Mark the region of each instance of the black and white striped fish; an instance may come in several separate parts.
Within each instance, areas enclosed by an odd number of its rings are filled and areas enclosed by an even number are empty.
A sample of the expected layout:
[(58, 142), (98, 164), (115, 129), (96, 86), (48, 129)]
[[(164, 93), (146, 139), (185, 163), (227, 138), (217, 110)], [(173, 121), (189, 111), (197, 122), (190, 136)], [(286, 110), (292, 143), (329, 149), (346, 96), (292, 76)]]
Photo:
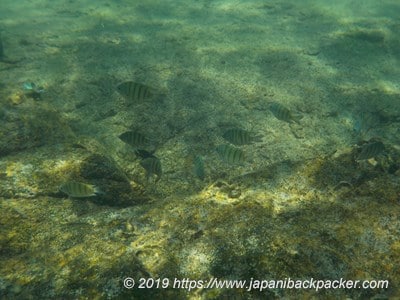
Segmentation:
[(255, 136), (251, 133), (243, 129), (237, 128), (233, 128), (226, 130), (222, 136), (222, 137), (231, 143), (235, 145), (243, 145), (250, 144), (257, 141), (261, 141), (259, 136)]
[(356, 158), (359, 160), (363, 160), (373, 158), (379, 155), (383, 152), (385, 151), (385, 147), (383, 143), (379, 141), (374, 141), (376, 142), (371, 142), (366, 144), (361, 147), (361, 151), (358, 157)]
[(149, 142), (147, 138), (142, 134), (140, 132), (134, 131), (127, 131), (118, 136), (122, 141), (126, 143), (135, 148), (142, 146)]
[(269, 105), (269, 109), (276, 118), (282, 121), (286, 122), (291, 123), (295, 122), (299, 124), (299, 121), (302, 119), (302, 115), (295, 113), (294, 113), (283, 105), (277, 102), (271, 102)]
[(244, 152), (240, 149), (233, 146), (224, 144), (225, 145), (221, 145), (217, 146), (216, 150), (219, 155), (221, 159), (230, 164), (242, 164), (245, 160), (245, 156)]
[(117, 86), (117, 91), (127, 99), (130, 100), (137, 102), (143, 101), (151, 96), (151, 92), (149, 87), (143, 84), (131, 81), (127, 81), (122, 83)]
[(146, 171), (146, 175), (148, 180), (152, 175), (156, 175), (157, 177), (156, 181), (159, 181), (162, 175), (162, 169), (160, 160), (156, 157), (155, 156), (151, 156), (151, 157), (146, 158), (141, 161), (140, 164)]
[(92, 197), (101, 194), (103, 194), (98, 187), (97, 187), (93, 185), (74, 181), (68, 181), (61, 185), (60, 190), (62, 192), (66, 194), (70, 197), (75, 198)]
[(143, 159), (151, 157), (155, 157), (156, 158), (154, 155), (154, 151), (150, 151), (152, 152), (142, 149), (136, 149), (135, 151), (135, 155), (139, 158)]

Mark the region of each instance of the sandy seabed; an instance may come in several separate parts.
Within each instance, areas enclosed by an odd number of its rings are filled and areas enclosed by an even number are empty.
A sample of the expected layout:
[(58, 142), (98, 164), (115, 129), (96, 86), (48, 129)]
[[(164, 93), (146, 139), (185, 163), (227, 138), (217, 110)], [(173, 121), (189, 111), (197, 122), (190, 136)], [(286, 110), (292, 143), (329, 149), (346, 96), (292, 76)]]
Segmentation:
[[(399, 297), (400, 233), (400, 149), (399, 136), (400, 108), (400, 22), (398, 1), (340, 1), (256, 1), (13, 1), (3, 0), (0, 9), (0, 31), (4, 54), (0, 61), (0, 203), (0, 297), (7, 299), (41, 298), (106, 299), (133, 297), (139, 299), (247, 299), (314, 298), (389, 299)], [(388, 288), (364, 289), (266, 289), (262, 291), (241, 289), (124, 289), (123, 280), (129, 276), (133, 278), (189, 278), (193, 280), (232, 279), (250, 280), (308, 279), (389, 280)], [(162, 165), (163, 173), (160, 181), (148, 180), (133, 149), (117, 137), (127, 130), (137, 130), (147, 135)], [(231, 164), (223, 161), (215, 150), (218, 145), (229, 143), (221, 136), (229, 128), (242, 128), (262, 138), (256, 142), (238, 147), (247, 155), (244, 164)], [(61, 183), (72, 179), (98, 185), (106, 191), (105, 196), (70, 200), (57, 190)], [(153, 91), (152, 97), (143, 101), (130, 101), (116, 91), (117, 84), (130, 80), (148, 85)], [(268, 108), (269, 102), (277, 102), (303, 116), (298, 125), (276, 119)], [(356, 160), (363, 146), (376, 139), (384, 144), (386, 150), (370, 160)], [(193, 171), (193, 158), (203, 156), (206, 176), (202, 182)], [(36, 96), (22, 87), (29, 81), (45, 89)]]

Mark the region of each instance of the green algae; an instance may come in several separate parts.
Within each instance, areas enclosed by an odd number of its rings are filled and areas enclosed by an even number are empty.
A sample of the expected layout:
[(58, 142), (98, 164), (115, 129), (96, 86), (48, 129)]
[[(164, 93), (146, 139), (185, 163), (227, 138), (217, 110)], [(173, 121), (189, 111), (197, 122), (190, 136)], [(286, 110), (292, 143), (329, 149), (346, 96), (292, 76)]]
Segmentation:
[[(311, 193), (293, 186), (290, 193), (295, 201), (286, 201), (286, 208), (279, 199), (280, 193), (248, 192), (238, 200), (231, 202), (223, 184), (211, 187), (198, 196), (185, 201), (178, 199), (111, 211), (88, 202), (77, 205), (76, 201), (47, 198), (32, 202), (28, 200), (1, 200), (6, 217), (3, 230), (8, 239), (2, 241), (2, 248), (13, 257), (20, 252), (17, 265), (14, 259), (3, 262), (3, 270), (12, 270), (20, 275), (17, 282), (10, 278), (15, 290), (8, 288), (9, 295), (25, 295), (17, 289), (30, 291), (31, 283), (49, 279), (42, 276), (41, 266), (47, 268), (48, 276), (58, 275), (52, 293), (59, 295), (78, 296), (78, 292), (94, 297), (131, 295), (116, 283), (122, 280), (121, 273), (134, 276), (173, 277), (200, 279), (215, 277), (222, 279), (235, 278), (306, 278), (311, 275), (316, 278), (369, 278), (374, 274), (385, 273), (392, 283), (398, 280), (395, 267), (398, 256), (398, 243), (385, 239), (386, 235), (397, 234), (400, 229), (395, 221), (399, 214), (399, 210), (393, 210), (393, 200), (387, 199), (385, 194), (381, 194), (379, 199), (375, 198), (379, 184), (375, 179), (375, 183), (363, 188), (363, 196), (346, 190), (328, 194), (317, 191)], [(203, 297), (235, 295), (231, 290), (203, 291)], [(291, 294), (280, 290), (273, 290), (264, 293), (254, 291), (252, 295), (276, 297)], [(155, 295), (167, 297), (179, 297), (183, 291), (154, 291)], [(349, 291), (353, 297), (363, 297), (369, 295), (369, 291)], [(13, 223), (12, 218), (16, 215), (23, 216), (23, 222)], [(48, 251), (45, 255), (39, 250), (43, 244), (48, 244)], [(333, 296), (334, 291), (321, 292), (327, 297)], [(38, 270), (25, 275), (29, 267)], [(18, 212), (14, 209), (18, 203), (23, 209)], [(392, 181), (394, 191), (398, 186), (398, 182)], [(80, 282), (80, 278), (86, 278), (85, 283)], [(312, 296), (312, 291), (304, 294)], [(103, 288), (97, 288), (103, 282)]]

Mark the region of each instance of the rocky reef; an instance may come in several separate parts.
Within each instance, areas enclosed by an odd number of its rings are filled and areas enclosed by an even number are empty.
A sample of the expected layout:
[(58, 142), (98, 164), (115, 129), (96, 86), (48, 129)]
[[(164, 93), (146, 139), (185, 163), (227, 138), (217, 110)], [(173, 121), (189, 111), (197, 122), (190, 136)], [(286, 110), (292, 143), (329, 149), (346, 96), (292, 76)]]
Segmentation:
[[(369, 165), (355, 165), (350, 177), (367, 172), (364, 180), (341, 185), (340, 168), (349, 169), (349, 154), (338, 155), (336, 159), (323, 157), (311, 161), (277, 164), (272, 172), (260, 171), (207, 185), (201, 191), (190, 196), (173, 196), (146, 201), (110, 159), (82, 148), (60, 146), (38, 149), (35, 153), (23, 152), (2, 161), (1, 205), (1, 294), (7, 298), (23, 297), (108, 298), (133, 297), (139, 299), (150, 297), (162, 297), (166, 299), (184, 299), (194, 297), (209, 299), (237, 297), (244, 299), (263, 298), (278, 299), (302, 294), (306, 298), (347, 297), (357, 299), (396, 295), (399, 281), (397, 267), (400, 263), (398, 236), (400, 232), (399, 219), (399, 177)], [(137, 282), (142, 278), (156, 278), (203, 280), (214, 278), (221, 280), (245, 279), (274, 280), (287, 278), (298, 279), (327, 279), (390, 280), (390, 289), (295, 290), (275, 289), (245, 291), (245, 289), (153, 289), (124, 289), (123, 284), (124, 277), (133, 277)], [(60, 195), (56, 187), (66, 176), (74, 176), (98, 184), (103, 183), (111, 199), (69, 199)], [(284, 175), (286, 185), (277, 184)], [(44, 159), (32, 160), (36, 156)]]

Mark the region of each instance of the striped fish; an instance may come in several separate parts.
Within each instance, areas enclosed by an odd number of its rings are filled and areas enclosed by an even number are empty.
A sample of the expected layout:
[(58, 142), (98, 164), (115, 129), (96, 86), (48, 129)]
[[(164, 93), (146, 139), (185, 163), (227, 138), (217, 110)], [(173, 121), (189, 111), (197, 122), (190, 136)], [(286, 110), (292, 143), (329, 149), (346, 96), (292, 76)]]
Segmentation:
[(269, 109), (276, 118), (282, 121), (289, 122), (287, 123), (292, 123), (294, 122), (299, 123), (299, 122), (302, 117), (301, 115), (292, 113), (290, 110), (281, 104), (276, 102), (273, 102), (269, 104)]
[(146, 150), (142, 149), (136, 149), (135, 152), (136, 156), (142, 159), (148, 158), (151, 157), (156, 157), (153, 155), (154, 151), (150, 152)]
[(200, 180), (204, 180), (205, 176), (204, 161), (202, 157), (200, 156), (196, 156), (193, 161), (193, 169), (194, 173)]
[(147, 179), (149, 179), (153, 174), (157, 176), (156, 182), (157, 181), (161, 179), (162, 173), (161, 163), (159, 159), (156, 157), (154, 156), (143, 159), (140, 163), (140, 164), (146, 171), (147, 175)]
[(361, 151), (357, 159), (359, 160), (363, 160), (372, 158), (377, 156), (382, 153), (385, 149), (384, 145), (382, 142), (378, 141), (374, 142), (372, 142), (364, 145), (361, 147)]
[(233, 164), (240, 164), (244, 162), (245, 158), (244, 152), (240, 149), (229, 145), (220, 145), (218, 146), (217, 146), (216, 150), (219, 155), (221, 159), (228, 163)]
[(146, 137), (142, 134), (136, 131), (128, 131), (123, 133), (118, 137), (122, 140), (122, 141), (130, 145), (135, 148), (139, 146), (141, 146), (147, 143), (148, 141)]
[(60, 190), (62, 192), (66, 194), (70, 197), (75, 198), (90, 197), (95, 196), (102, 193), (96, 186), (89, 184), (78, 182), (73, 181), (69, 181), (61, 185)]
[(128, 81), (122, 83), (117, 86), (117, 91), (127, 99), (129, 100), (136, 101), (142, 101), (145, 99), (149, 98), (151, 95), (150, 88), (147, 86), (140, 83), (137, 83), (132, 81)]
[(253, 135), (249, 132), (243, 129), (238, 128), (234, 128), (226, 131), (222, 136), (225, 139), (231, 143), (235, 145), (243, 145), (250, 144), (255, 141), (260, 141), (260, 137), (251, 136)]

